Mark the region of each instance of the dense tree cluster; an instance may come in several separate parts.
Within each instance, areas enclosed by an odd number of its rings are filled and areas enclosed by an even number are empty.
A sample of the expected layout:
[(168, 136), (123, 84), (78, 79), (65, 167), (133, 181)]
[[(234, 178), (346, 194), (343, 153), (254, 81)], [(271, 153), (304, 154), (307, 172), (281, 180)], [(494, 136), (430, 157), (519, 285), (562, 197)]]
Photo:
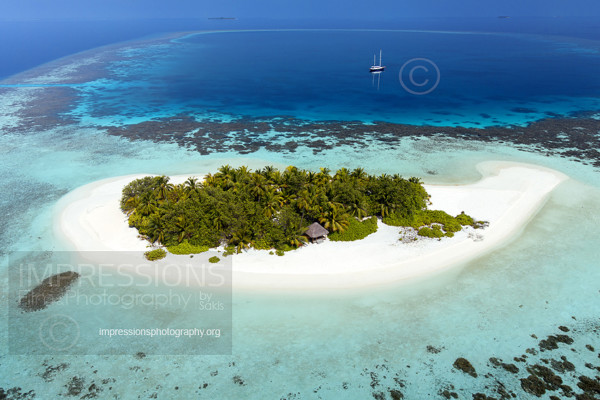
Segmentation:
[(282, 172), (270, 166), (252, 172), (246, 167), (233, 168), (226, 165), (219, 168), (217, 173), (207, 175), (203, 183), (191, 177), (184, 184), (172, 185), (166, 176), (146, 177), (132, 181), (124, 188), (121, 203), (122, 210), (129, 215), (129, 223), (152, 242), (172, 247), (180, 244), (203, 247), (213, 247), (223, 244), (234, 247), (238, 251), (248, 248), (288, 250), (302, 245), (307, 239), (302, 235), (307, 226), (316, 221), (332, 232), (344, 233), (354, 218), (358, 220), (368, 216), (389, 217), (408, 219), (416, 212), (425, 209), (428, 196), (420, 181), (415, 178), (405, 179), (398, 175), (369, 175), (361, 167), (351, 171), (343, 167), (333, 174), (329, 169), (321, 168), (319, 172), (303, 170), (290, 166)]

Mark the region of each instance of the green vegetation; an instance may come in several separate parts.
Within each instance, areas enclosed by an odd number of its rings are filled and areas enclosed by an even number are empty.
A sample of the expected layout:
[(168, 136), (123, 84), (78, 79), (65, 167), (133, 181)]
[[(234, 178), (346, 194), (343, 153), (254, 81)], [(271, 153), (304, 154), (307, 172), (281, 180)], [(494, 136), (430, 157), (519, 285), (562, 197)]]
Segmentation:
[(463, 226), (469, 225), (472, 226), (476, 227), (476, 225), (480, 225), (482, 223), (476, 223), (473, 218), (467, 215), (463, 212), (460, 212), (462, 213), (456, 216), (456, 220)]
[(184, 241), (176, 245), (171, 246), (167, 247), (168, 251), (171, 253), (181, 255), (193, 254), (197, 254), (208, 251), (210, 247), (203, 245), (194, 245), (190, 244), (186, 239)]
[(155, 250), (148, 251), (144, 253), (146, 259), (150, 261), (154, 261), (165, 258), (167, 254), (167, 252), (163, 249), (153, 249)]
[(361, 222), (355, 219), (354, 218), (350, 219), (348, 228), (342, 232), (334, 232), (328, 236), (330, 240), (335, 241), (353, 241), (362, 239), (373, 233), (377, 231), (377, 217), (373, 216)]
[(152, 243), (160, 243), (176, 254), (196, 253), (205, 249), (225, 245), (224, 256), (252, 247), (260, 249), (275, 249), (277, 255), (303, 245), (306, 241), (304, 231), (312, 222), (320, 222), (337, 240), (355, 240), (374, 231), (376, 224), (373, 219), (360, 223), (356, 220), (369, 216), (410, 220), (414, 215), (425, 208), (428, 195), (417, 178), (404, 179), (398, 175), (370, 175), (360, 168), (350, 171), (344, 167), (333, 174), (326, 167), (317, 172), (302, 170), (292, 166), (280, 171), (271, 166), (252, 172), (246, 167), (233, 168), (226, 165), (219, 168), (217, 173), (208, 175), (203, 183), (191, 177), (184, 184), (172, 185), (166, 176), (146, 177), (132, 181), (124, 188), (121, 203), (122, 210), (129, 215), (129, 224)]
[(445, 234), (441, 229), (439, 225), (435, 224), (431, 226), (433, 227), (426, 227), (428, 226), (423, 227), (418, 230), (418, 235), (425, 237), (436, 238), (440, 238), (444, 236)]
[(223, 251), (223, 256), (226, 257), (235, 253), (236, 251), (235, 247), (232, 245), (226, 247), (224, 253)]
[(440, 238), (444, 236), (453, 237), (455, 232), (459, 231), (465, 226), (469, 226), (478, 227), (480, 223), (476, 222), (473, 218), (467, 215), (463, 212), (455, 217), (453, 217), (445, 212), (440, 210), (420, 210), (409, 216), (405, 216), (394, 214), (387, 217), (383, 218), (383, 222), (389, 225), (396, 226), (412, 227), (417, 230), (420, 236), (434, 238)]
[(208, 259), (208, 261), (211, 263), (218, 263), (220, 260), (220, 258), (216, 256), (213, 256)]

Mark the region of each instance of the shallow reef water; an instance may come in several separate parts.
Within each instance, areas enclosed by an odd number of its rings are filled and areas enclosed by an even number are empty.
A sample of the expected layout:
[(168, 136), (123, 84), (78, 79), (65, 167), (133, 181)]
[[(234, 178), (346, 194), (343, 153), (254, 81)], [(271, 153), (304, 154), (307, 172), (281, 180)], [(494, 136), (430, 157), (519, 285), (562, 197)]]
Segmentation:
[[(510, 243), (478, 259), (429, 279), (345, 292), (277, 293), (233, 292), (231, 354), (182, 356), (166, 346), (153, 353), (145, 352), (116, 337), (110, 342), (111, 352), (95, 346), (93, 336), (79, 339), (88, 346), (85, 355), (44, 354), (16, 355), (11, 353), (10, 335), (0, 335), (0, 395), (12, 399), (75, 397), (84, 398), (147, 398), (408, 399), (441, 398), (473, 399), (596, 398), (600, 395), (600, 314), (597, 227), (600, 222), (599, 120), (598, 79), (590, 73), (600, 62), (597, 52), (575, 51), (584, 45), (516, 36), (413, 32), (297, 31), (293, 32), (233, 32), (182, 37), (174, 35), (105, 47), (51, 63), (8, 79), (0, 89), (0, 212), (3, 216), (0, 239), (3, 316), (12, 310), (9, 261), (18, 252), (55, 252), (63, 249), (53, 233), (54, 205), (68, 192), (94, 180), (135, 173), (176, 174), (213, 171), (221, 164), (310, 168), (362, 167), (372, 173), (394, 173), (419, 177), (428, 183), (459, 184), (478, 180), (477, 163), (488, 160), (508, 160), (542, 165), (559, 170), (573, 178), (556, 189), (541, 210)], [(53, 314), (67, 315), (85, 325), (99, 322), (130, 327), (168, 321), (192, 325), (198, 316), (165, 307), (142, 313), (106, 304), (90, 316), (75, 305), (56, 302), (41, 311), (11, 314), (11, 324), (36, 330)], [(409, 96), (398, 82), (398, 72), (406, 59), (421, 57), (433, 59), (443, 73), (439, 88), (428, 96)], [(382, 42), (387, 69), (378, 91), (365, 69)], [(319, 63), (331, 62), (340, 74), (317, 73), (310, 68)], [(555, 71), (571, 66), (576, 69), (562, 82), (550, 79)], [(492, 78), (508, 68), (506, 55), (513, 55), (511, 72), (494, 83)], [(547, 65), (528, 77), (525, 73), (542, 62)], [(480, 50), (489, 45), (498, 50), (487, 57)], [(115, 294), (128, 294), (126, 286), (109, 289)], [(275, 71), (263, 70), (268, 63), (280, 63)], [(313, 58), (300, 57), (314, 47)], [(466, 50), (461, 55), (442, 48)]]

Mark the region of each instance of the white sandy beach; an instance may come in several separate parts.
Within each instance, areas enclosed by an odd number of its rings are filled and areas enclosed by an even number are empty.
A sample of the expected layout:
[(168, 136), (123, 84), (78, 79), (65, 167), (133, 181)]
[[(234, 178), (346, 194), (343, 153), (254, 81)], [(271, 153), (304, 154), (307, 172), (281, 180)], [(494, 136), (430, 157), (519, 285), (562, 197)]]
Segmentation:
[[(259, 289), (306, 289), (363, 287), (426, 276), (472, 260), (501, 246), (517, 236), (543, 205), (548, 196), (567, 176), (559, 172), (538, 166), (508, 162), (490, 162), (476, 166), (483, 176), (479, 182), (466, 185), (444, 186), (425, 185), (432, 202), (429, 209), (439, 209), (455, 215), (463, 211), (478, 220), (490, 221), (489, 228), (475, 231), (471, 227), (457, 233), (454, 238), (424, 239), (410, 243), (400, 243), (399, 228), (380, 223), (377, 232), (360, 241), (352, 242), (327, 242), (309, 245), (280, 257), (265, 251), (250, 250), (232, 257), (233, 283), (236, 288)], [(150, 174), (140, 174), (106, 179), (83, 186), (68, 194), (58, 203), (55, 214), (55, 232), (71, 251), (146, 251), (148, 243), (139, 238), (135, 229), (128, 227), (126, 216), (118, 209), (122, 188), (132, 180)], [(181, 183), (190, 176), (203, 177), (198, 173), (171, 177), (172, 183)], [(182, 256), (169, 255), (166, 260), (172, 264)], [(473, 240), (474, 234), (479, 235), (481, 240)]]

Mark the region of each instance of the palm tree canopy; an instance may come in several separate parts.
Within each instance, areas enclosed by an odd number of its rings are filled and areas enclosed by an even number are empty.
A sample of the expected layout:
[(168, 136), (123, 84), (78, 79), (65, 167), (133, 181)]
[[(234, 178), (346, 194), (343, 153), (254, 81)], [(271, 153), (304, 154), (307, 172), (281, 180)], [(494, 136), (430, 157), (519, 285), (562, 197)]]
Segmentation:
[(244, 166), (236, 168), (224, 164), (213, 174), (207, 174), (203, 181), (193, 177), (178, 185), (171, 184), (168, 176), (146, 177), (132, 181), (123, 190), (120, 208), (129, 215), (129, 223), (150, 240), (170, 246), (185, 241), (191, 244), (212, 247), (224, 243), (241, 250), (249, 247), (287, 249), (301, 246), (309, 235), (305, 235), (306, 227), (318, 238), (333, 232), (343, 232), (349, 228), (351, 221), (369, 216), (409, 218), (414, 212), (425, 209), (428, 195), (417, 178), (404, 179), (399, 175), (368, 175), (363, 168), (341, 168), (333, 173), (329, 168), (322, 168), (317, 172), (289, 166), (282, 172), (270, 165), (254, 172)]

